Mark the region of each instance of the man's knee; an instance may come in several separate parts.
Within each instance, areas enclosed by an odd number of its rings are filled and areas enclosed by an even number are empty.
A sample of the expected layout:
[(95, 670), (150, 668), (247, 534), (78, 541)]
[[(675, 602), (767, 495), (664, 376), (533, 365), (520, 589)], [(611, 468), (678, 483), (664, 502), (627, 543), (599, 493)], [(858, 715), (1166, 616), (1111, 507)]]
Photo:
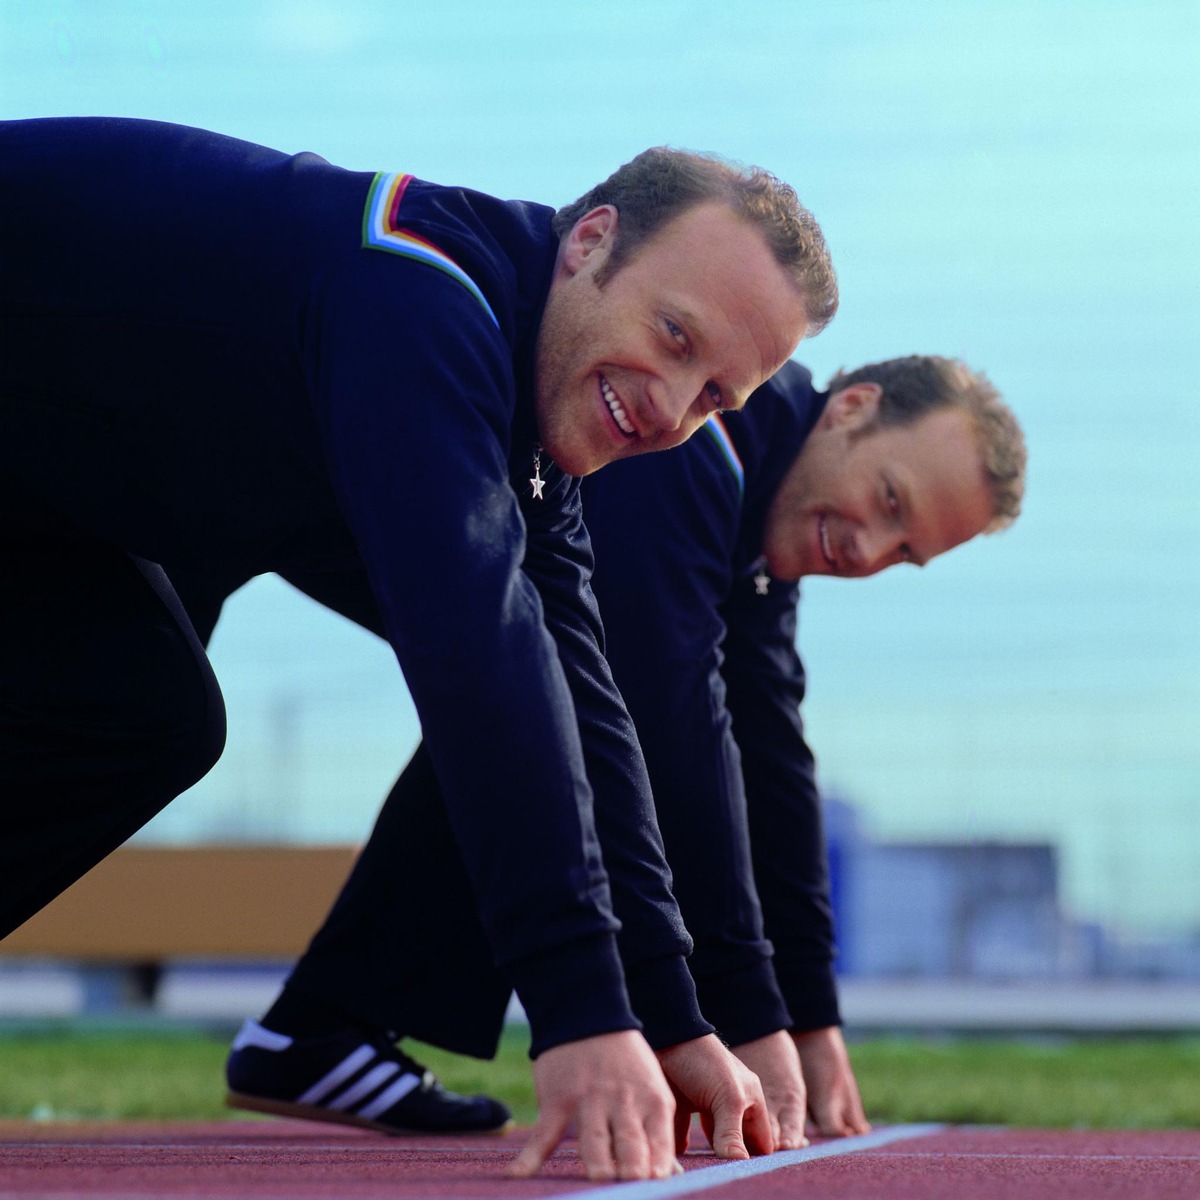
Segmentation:
[(219, 758), (225, 740), (225, 712), (220, 690), (199, 640), (158, 569), (102, 547), (84, 546), (62, 555), (29, 555), (6, 600), (9, 669), (0, 680), (0, 758), (10, 779), (34, 788), (55, 778), (69, 789), (73, 781), (121, 787), (132, 804), (164, 803), (200, 779)]
[(111, 630), (113, 644), (97, 648), (98, 667), (120, 653), (122, 666), (119, 677), (109, 673), (105, 708), (111, 719), (100, 722), (93, 732), (109, 759), (125, 763), (131, 775), (143, 778), (143, 791), (172, 798), (202, 778), (218, 760), (225, 745), (226, 727), (224, 701), (208, 660), (198, 643), (179, 628), (169, 615), (163, 619), (142, 624), (141, 628)]

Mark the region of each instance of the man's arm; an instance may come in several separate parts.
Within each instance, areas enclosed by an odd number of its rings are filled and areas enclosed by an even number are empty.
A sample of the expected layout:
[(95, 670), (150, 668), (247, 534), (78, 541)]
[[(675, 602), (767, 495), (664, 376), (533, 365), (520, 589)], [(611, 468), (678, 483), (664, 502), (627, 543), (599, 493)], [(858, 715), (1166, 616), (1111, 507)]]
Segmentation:
[(616, 464), (584, 482), (586, 514), (597, 546), (596, 586), (605, 622), (608, 655), (635, 722), (649, 764), (657, 812), (681, 908), (696, 945), (691, 964), (704, 1013), (762, 1079), (778, 1145), (789, 1148), (804, 1140), (804, 1090), (796, 1050), (784, 1032), (791, 1024), (774, 979), (755, 892), (737, 749), (731, 736), (720, 674), (722, 626), (717, 607), (728, 586), (740, 501), (737, 482), (703, 431), (692, 443), (668, 454)]
[(405, 674), (498, 964), (515, 979), (539, 1046), (636, 1025), (625, 995), (608, 887), (595, 836), (592, 805), (568, 682), (544, 621), (538, 592), (523, 572), (524, 530), (509, 479), (508, 446), (514, 403), (510, 348), (464, 288), (431, 267), (363, 253), (344, 279), (335, 280), (314, 317), (315, 371), (325, 449), (340, 504), (358, 546), (387, 634)]
[(314, 382), (325, 452), (342, 509), (358, 545), (386, 631), (407, 679), (446, 798), (447, 809), (498, 964), (514, 982), (530, 1017), (536, 1052), (546, 1060), (536, 1069), (541, 1113), (535, 1151), (522, 1157), (518, 1169), (535, 1171), (573, 1118), (586, 1127), (585, 1165), (595, 1178), (660, 1176), (671, 1170), (670, 1093), (629, 1006), (569, 685), (534, 587), (522, 570), (524, 531), (507, 471), (513, 410), (511, 351), (459, 283), (429, 268), (381, 256), (363, 256), (346, 279), (333, 280), (310, 318)]
[(747, 578), (732, 589), (724, 608), (728, 626), (724, 671), (735, 735), (741, 748), (756, 879), (763, 906), (766, 930), (776, 948), (775, 969), (793, 1017), (793, 1037), (803, 1065), (809, 1110), (822, 1134), (863, 1133), (868, 1127), (841, 1032), (833, 967), (834, 937), (825, 841), (813, 756), (805, 738), (800, 708), (805, 689), (805, 676), (795, 643), (798, 587), (773, 581), (763, 596)]
[[(773, 1141), (760, 1085), (719, 1043), (696, 1005), (695, 988), (684, 958), (692, 943), (680, 921), (650, 799), (649, 783), (641, 757), (628, 751), (636, 736), (600, 650), (601, 627), (589, 581), (592, 567), (591, 545), (580, 521), (577, 490), (575, 505), (557, 509), (533, 500), (523, 502), (530, 536), (523, 569), (535, 582), (544, 603), (546, 621), (565, 665), (579, 724), (587, 774), (593, 788), (596, 823), (617, 915), (623, 923), (618, 939), (633, 1007), (676, 1095), (679, 1148), (684, 1149), (692, 1111), (699, 1111), (718, 1155), (733, 1158), (771, 1150)], [(562, 485), (557, 468), (550, 467), (549, 494)]]
[(725, 631), (717, 606), (727, 587), (739, 505), (737, 484), (705, 444), (705, 432), (674, 452), (617, 463), (584, 482), (585, 509), (596, 550), (595, 588), (604, 620), (607, 656), (634, 721), (649, 770), (656, 810), (679, 902), (696, 947), (691, 962), (703, 1010), (726, 1040), (743, 1041), (787, 1026), (788, 1018), (770, 972), (771, 947), (764, 938), (752, 871), (739, 756), (725, 707), (720, 644)]

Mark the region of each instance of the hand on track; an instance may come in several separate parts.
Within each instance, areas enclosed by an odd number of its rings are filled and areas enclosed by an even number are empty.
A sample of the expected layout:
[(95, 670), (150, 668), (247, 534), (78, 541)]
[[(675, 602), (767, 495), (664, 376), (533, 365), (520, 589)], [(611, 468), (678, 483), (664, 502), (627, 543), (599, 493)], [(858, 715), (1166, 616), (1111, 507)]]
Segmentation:
[(787, 1030), (780, 1030), (761, 1038), (732, 1047), (733, 1054), (756, 1074), (761, 1082), (777, 1150), (801, 1148), (809, 1143), (805, 1135), (806, 1105), (806, 1086), (796, 1045)]
[(811, 1118), (818, 1131), (824, 1136), (848, 1136), (870, 1132), (871, 1126), (865, 1115), (857, 1084), (840, 1028), (835, 1026), (793, 1035), (800, 1058), (808, 1092), (808, 1106)]
[(528, 1142), (508, 1170), (509, 1175), (528, 1178), (539, 1170), (561, 1140), (571, 1122), (575, 1122), (580, 1154), (589, 1180), (665, 1178), (679, 1170), (672, 1135), (673, 1099), (659, 1064), (640, 1032), (622, 1030), (556, 1046), (542, 1053), (532, 1067), (540, 1115)]
[(770, 1117), (761, 1084), (752, 1071), (732, 1055), (713, 1034), (661, 1050), (658, 1056), (676, 1099), (675, 1131), (677, 1153), (686, 1151), (692, 1112), (699, 1112), (702, 1126), (719, 1158), (744, 1159), (752, 1155), (771, 1153), (775, 1148)]

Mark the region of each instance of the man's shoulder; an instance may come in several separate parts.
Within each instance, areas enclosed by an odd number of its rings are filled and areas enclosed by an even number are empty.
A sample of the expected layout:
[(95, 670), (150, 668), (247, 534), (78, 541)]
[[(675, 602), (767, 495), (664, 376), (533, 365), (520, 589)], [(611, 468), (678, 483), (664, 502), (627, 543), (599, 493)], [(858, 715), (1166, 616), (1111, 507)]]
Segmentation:
[(755, 391), (743, 409), (721, 417), (731, 442), (745, 467), (747, 487), (763, 472), (770, 473), (775, 466), (790, 459), (811, 430), (827, 396), (813, 387), (811, 371), (799, 363), (789, 360), (774, 376)]
[(472, 189), (434, 183), (403, 172), (379, 172), (372, 183), (363, 217), (363, 248), (399, 255), (450, 275), (470, 293), (506, 335), (542, 310), (558, 246), (550, 225), (553, 209), (532, 202), (503, 200)]
[(811, 370), (795, 360), (788, 360), (763, 386), (763, 390), (776, 394), (781, 400), (791, 402), (802, 402), (808, 399), (814, 391)]
[(768, 380), (756, 390), (733, 424), (735, 429), (745, 429), (747, 437), (754, 434), (761, 436), (781, 423), (804, 422), (813, 408), (821, 400), (821, 394), (814, 388), (811, 371), (797, 361), (789, 360)]

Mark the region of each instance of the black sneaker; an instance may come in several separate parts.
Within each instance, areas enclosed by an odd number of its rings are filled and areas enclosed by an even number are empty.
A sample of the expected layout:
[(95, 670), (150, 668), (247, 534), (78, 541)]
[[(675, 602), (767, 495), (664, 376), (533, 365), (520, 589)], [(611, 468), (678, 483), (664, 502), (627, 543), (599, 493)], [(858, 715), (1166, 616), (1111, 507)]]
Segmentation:
[(385, 1036), (370, 1037), (352, 1028), (324, 1037), (300, 1039), (277, 1033), (252, 1020), (246, 1020), (233, 1044), (226, 1066), (228, 1106), (272, 1114), (356, 1125), (390, 1134), (423, 1133), (498, 1133), (511, 1125), (511, 1113), (502, 1103), (485, 1096), (464, 1097), (445, 1090), (432, 1073), (396, 1048)]

